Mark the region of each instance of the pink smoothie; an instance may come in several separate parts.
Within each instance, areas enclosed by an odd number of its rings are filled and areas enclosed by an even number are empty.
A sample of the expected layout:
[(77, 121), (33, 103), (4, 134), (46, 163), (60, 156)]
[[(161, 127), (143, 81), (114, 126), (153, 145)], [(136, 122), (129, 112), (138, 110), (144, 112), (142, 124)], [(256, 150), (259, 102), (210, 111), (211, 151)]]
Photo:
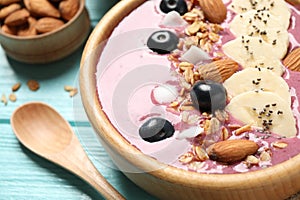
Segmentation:
[[(147, 48), (146, 43), (148, 38), (154, 31), (164, 29), (170, 30), (184, 37), (183, 31), (185, 26), (173, 28), (168, 28), (160, 25), (166, 14), (162, 13), (159, 9), (160, 0), (147, 1), (128, 16), (116, 27), (106, 45), (97, 67), (97, 87), (100, 101), (104, 111), (114, 126), (127, 141), (144, 153), (160, 161), (170, 165), (189, 170), (193, 170), (203, 173), (237, 173), (260, 169), (274, 165), (283, 162), (300, 153), (300, 141), (299, 130), (296, 137), (292, 138), (280, 139), (289, 145), (283, 149), (276, 149), (271, 146), (272, 142), (278, 141), (278, 136), (274, 134), (267, 138), (262, 139), (262, 133), (253, 131), (253, 132), (237, 136), (233, 136), (229, 139), (242, 138), (247, 138), (256, 142), (260, 145), (260, 149), (270, 148), (272, 151), (272, 160), (249, 168), (241, 162), (233, 165), (227, 165), (208, 160), (201, 163), (201, 168), (195, 168), (183, 164), (177, 160), (182, 154), (189, 151), (194, 140), (192, 139), (183, 139), (179, 136), (184, 130), (195, 127), (196, 123), (188, 125), (181, 121), (182, 117), (182, 113), (171, 111), (166, 104), (156, 102), (153, 96), (153, 90), (160, 86), (168, 85), (173, 86), (180, 92), (178, 76), (175, 70), (172, 62), (168, 59), (168, 55), (158, 55)], [(159, 116), (169, 120), (175, 126), (175, 132), (173, 137), (158, 142), (152, 143), (147, 142), (140, 138), (138, 131), (139, 128), (145, 121), (154, 116)], [(286, 70), (284, 77), (290, 87), (292, 98), (292, 108), (299, 128), (300, 113), (299, 113), (300, 73)], [(300, 34), (297, 34), (300, 27), (300, 11), (290, 5), (292, 12), (291, 22), (289, 30), (290, 40), (290, 44), (289, 51), (296, 47), (300, 46)], [(231, 11), (228, 11), (227, 20), (221, 25), (225, 28), (221, 33), (221, 39), (219, 44), (223, 44), (230, 40), (235, 39), (228, 28), (228, 24), (234, 15)], [(230, 124), (234, 124), (239, 123), (236, 119), (231, 119)], [(231, 2), (227, 0), (223, 2), (227, 5)], [(195, 111), (191, 111), (196, 115), (200, 113)], [(219, 48), (216, 44), (215, 49)]]

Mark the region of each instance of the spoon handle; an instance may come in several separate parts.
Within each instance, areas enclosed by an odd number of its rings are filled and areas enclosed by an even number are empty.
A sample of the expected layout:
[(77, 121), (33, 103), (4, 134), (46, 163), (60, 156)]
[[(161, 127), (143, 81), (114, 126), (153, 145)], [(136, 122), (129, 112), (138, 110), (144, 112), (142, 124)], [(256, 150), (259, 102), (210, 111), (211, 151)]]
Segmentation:
[(88, 183), (92, 186), (101, 194), (107, 199), (112, 200), (126, 200), (106, 179), (100, 174), (96, 168), (92, 163), (83, 149), (79, 141), (75, 135), (73, 135), (72, 139), (68, 147), (63, 151), (53, 157), (47, 158), (62, 166), (77, 175)]
[(90, 160), (87, 160), (85, 164), (85, 167), (86, 169), (82, 175), (82, 178), (92, 186), (107, 199), (112, 200), (125, 200), (125, 198), (109, 183), (107, 181), (98, 171), (95, 167), (91, 162)]

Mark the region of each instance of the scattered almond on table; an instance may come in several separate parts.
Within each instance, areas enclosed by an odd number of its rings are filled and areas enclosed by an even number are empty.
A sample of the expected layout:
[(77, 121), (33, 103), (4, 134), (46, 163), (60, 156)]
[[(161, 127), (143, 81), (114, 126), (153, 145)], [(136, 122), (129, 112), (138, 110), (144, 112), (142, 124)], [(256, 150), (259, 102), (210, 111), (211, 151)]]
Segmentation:
[(19, 82), (15, 84), (12, 86), (12, 92), (17, 92), (15, 91), (19, 90), (20, 86), (21, 88), (21, 83)]
[(73, 97), (78, 93), (78, 89), (76, 88), (75, 88), (71, 91), (70, 91), (69, 95), (71, 96), (69, 97)]
[(76, 14), (79, 9), (80, 4), (79, 0), (0, 0), (0, 13), (1, 31), (11, 35), (24, 36), (32, 36), (47, 33), (56, 30), (72, 19)]
[(7, 103), (7, 99), (5, 94), (2, 94), (1, 99), (1, 101), (6, 107)]
[[(16, 92), (20, 89), (21, 85), (22, 85), (21, 82), (16, 82), (11, 88), (12, 92), (8, 97), (8, 99), (7, 100), (7, 96), (3, 93), (0, 100), (5, 106), (8, 104), (8, 100), (15, 103), (17, 101), (17, 97), (15, 93)], [(31, 80), (27, 81), (27, 83), (28, 88), (32, 91), (37, 91), (40, 87), (40, 85), (38, 81), (34, 80)], [(65, 91), (68, 92), (70, 97), (74, 97), (78, 92), (78, 89), (75, 87), (69, 85), (65, 85), (64, 88)], [(0, 0), (0, 4), (1, 2), (1, 0)]]
[(78, 89), (72, 86), (66, 85), (65, 84), (64, 89), (66, 92), (69, 92), (69, 96), (72, 97), (73, 97), (78, 93)]
[(38, 82), (35, 80), (29, 80), (27, 83), (27, 85), (31, 91), (37, 91), (38, 90), (40, 86)]
[(9, 96), (9, 100), (12, 102), (16, 102), (17, 98), (15, 94), (13, 93), (12, 92)]
[[(16, 102), (17, 98), (16, 94), (14, 92), (18, 91), (21, 86), (21, 83), (19, 82), (15, 84), (11, 87), (11, 89), (13, 93), (11, 93), (8, 97), (8, 99), (12, 102)], [(6, 106), (8, 103), (8, 102), (7, 98), (5, 94), (2, 94), (1, 98), (1, 102)]]
[(69, 92), (73, 90), (73, 87), (68, 85), (65, 85), (64, 88), (65, 91)]

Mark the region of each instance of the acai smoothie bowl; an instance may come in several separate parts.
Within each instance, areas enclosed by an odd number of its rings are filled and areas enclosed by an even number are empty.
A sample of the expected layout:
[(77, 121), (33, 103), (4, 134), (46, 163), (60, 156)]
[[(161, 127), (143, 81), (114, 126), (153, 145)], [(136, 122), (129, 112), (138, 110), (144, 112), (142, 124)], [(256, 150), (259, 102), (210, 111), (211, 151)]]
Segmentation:
[(300, 85), (300, 4), (295, 0), (156, 0), (122, 0), (101, 19), (87, 42), (81, 61), (80, 82), (82, 101), (89, 119), (101, 142), (119, 169), (130, 179), (145, 190), (161, 199), (285, 199), (300, 191), (300, 138), (299, 131), (300, 115), (299, 111)]

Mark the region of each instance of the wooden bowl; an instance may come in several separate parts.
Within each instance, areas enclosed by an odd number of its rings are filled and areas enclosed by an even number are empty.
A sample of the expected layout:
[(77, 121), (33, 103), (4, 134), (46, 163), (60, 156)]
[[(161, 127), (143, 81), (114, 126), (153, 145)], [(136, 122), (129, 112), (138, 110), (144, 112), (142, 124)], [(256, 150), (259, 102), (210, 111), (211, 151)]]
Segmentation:
[[(128, 143), (111, 124), (102, 109), (98, 99), (96, 88), (96, 65), (101, 54), (100, 43), (108, 38), (116, 25), (127, 15), (146, 0), (128, 0), (126, 1), (121, 1), (107, 13), (96, 27), (89, 39), (86, 45), (81, 62), (80, 81), (81, 95), (85, 109), (91, 123), (99, 137), (103, 145), (121, 171), (130, 179), (146, 191), (161, 199), (181, 199), (230, 200), (246, 200), (269, 199), (275, 200), (284, 199), (300, 191), (300, 154), (287, 161), (269, 168), (252, 172), (233, 174), (202, 174), (184, 170), (170, 166), (165, 165), (150, 157), (145, 155)], [(128, 170), (135, 169), (135, 172)]]
[(80, 0), (80, 6), (78, 11), (76, 15), (69, 21), (57, 30), (47, 33), (35, 36), (20, 37), (4, 33), (5, 32), (0, 31), (0, 41), (3, 48), (7, 55), (12, 58), (19, 61), (32, 64), (41, 63), (47, 63), (59, 60), (69, 55), (79, 48), (82, 43), (86, 40), (90, 32), (90, 21), (88, 13), (85, 7), (85, 0)]

